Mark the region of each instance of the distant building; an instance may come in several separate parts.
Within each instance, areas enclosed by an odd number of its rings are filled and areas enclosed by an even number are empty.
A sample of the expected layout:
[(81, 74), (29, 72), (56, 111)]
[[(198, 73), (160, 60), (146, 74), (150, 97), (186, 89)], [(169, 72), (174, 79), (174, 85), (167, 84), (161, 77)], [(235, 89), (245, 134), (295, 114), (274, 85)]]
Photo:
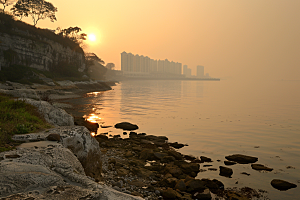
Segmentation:
[(133, 74), (139, 74), (143, 73), (150, 74), (150, 73), (154, 74), (156, 73), (171, 74), (181, 75), (182, 71), (182, 64), (177, 62), (171, 61), (171, 63), (168, 59), (162, 60), (156, 60), (152, 59), (147, 56), (139, 55), (138, 54), (134, 55), (131, 53), (126, 53), (125, 51), (121, 53), (121, 70), (124, 74), (128, 73)]
[(204, 66), (198, 65), (197, 68), (197, 77), (204, 77)]

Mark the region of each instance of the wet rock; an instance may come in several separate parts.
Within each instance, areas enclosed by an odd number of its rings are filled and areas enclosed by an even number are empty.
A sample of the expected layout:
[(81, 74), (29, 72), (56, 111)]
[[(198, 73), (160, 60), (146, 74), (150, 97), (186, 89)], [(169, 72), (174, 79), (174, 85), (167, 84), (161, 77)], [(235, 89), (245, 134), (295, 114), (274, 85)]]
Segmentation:
[(185, 146), (183, 145), (185, 144), (181, 144), (177, 142), (173, 142), (175, 143), (169, 143), (169, 145), (177, 149), (179, 149)]
[(205, 200), (211, 200), (212, 198), (211, 194), (209, 190), (210, 189), (205, 189), (203, 192), (199, 193), (198, 192), (194, 194), (194, 196), (196, 199)]
[(245, 196), (237, 193), (238, 192), (232, 191), (228, 191), (226, 194), (226, 199), (233, 200), (248, 200), (250, 199)]
[(200, 169), (200, 165), (196, 163), (188, 163), (184, 162), (179, 165), (178, 166), (182, 169), (183, 173), (188, 174), (190, 176), (194, 177), (200, 172), (199, 167)]
[(290, 183), (286, 181), (278, 179), (273, 179), (271, 182), (271, 184), (274, 188), (279, 190), (281, 191), (285, 191), (292, 188), (296, 188), (297, 186), (296, 184)]
[(206, 157), (204, 156), (200, 156), (202, 162), (212, 162), (211, 158)]
[(179, 180), (176, 184), (174, 189), (177, 189), (181, 191), (186, 191), (186, 186), (184, 180), (180, 179), (182, 180)]
[(169, 177), (171, 178), (164, 178), (161, 183), (161, 185), (173, 188), (175, 187), (178, 181), (178, 179), (173, 177)]
[(99, 124), (97, 123), (90, 122), (85, 119), (86, 118), (80, 117), (74, 117), (74, 124), (80, 126), (85, 126), (89, 131), (93, 132), (97, 132), (98, 127), (99, 129)]
[(230, 165), (234, 165), (238, 163), (231, 161), (224, 161), (224, 164), (228, 166)]
[(165, 153), (156, 152), (154, 153), (153, 153), (155, 157), (156, 158), (160, 160), (164, 157), (168, 155), (169, 154)]
[(134, 138), (137, 137), (137, 133), (135, 132), (130, 132), (129, 135), (130, 138)]
[(129, 123), (130, 122), (120, 122), (122, 123), (118, 123), (113, 127), (120, 129), (131, 131), (132, 130), (137, 130), (139, 127), (137, 125)]
[(178, 176), (182, 175), (183, 172), (182, 171), (178, 166), (171, 164), (167, 164), (165, 168), (165, 174), (169, 173), (173, 176), (176, 177), (180, 177)]
[(261, 164), (251, 164), (252, 169), (260, 171), (263, 170), (268, 171), (272, 171), (273, 169), (274, 168), (270, 168), (265, 166)]
[(221, 166), (218, 168), (220, 168), (220, 172), (219, 175), (222, 176), (228, 177), (231, 178), (232, 173), (233, 175), (233, 170), (230, 168), (225, 167)]
[(98, 142), (102, 142), (104, 140), (108, 140), (108, 137), (105, 135), (104, 134), (100, 134), (100, 135), (95, 136), (95, 138)]
[(61, 138), (59, 134), (55, 133), (53, 133), (49, 134), (46, 138), (47, 140), (52, 141), (60, 141)]
[(181, 195), (176, 191), (170, 188), (167, 189), (162, 191), (162, 195), (164, 199), (172, 199), (172, 200), (174, 199), (181, 198)]
[(167, 163), (175, 161), (175, 158), (172, 156), (164, 156), (161, 160), (162, 163)]
[(184, 155), (184, 157), (183, 155), (184, 159), (191, 161), (195, 160), (197, 158), (192, 155)]
[(192, 193), (197, 192), (203, 192), (205, 189), (204, 182), (198, 179), (193, 179), (186, 182), (187, 193), (188, 192)]
[(154, 158), (153, 150), (147, 149), (145, 149), (141, 151), (140, 156), (139, 158), (143, 160), (154, 160), (155, 156)]
[(182, 160), (183, 158), (182, 154), (173, 150), (170, 150), (167, 152), (169, 156), (173, 156), (176, 160)]
[(224, 190), (224, 185), (221, 181), (214, 179), (213, 180), (207, 179), (201, 179), (201, 181), (203, 181), (205, 186), (210, 189), (211, 192), (215, 194), (218, 193), (219, 190)]
[(226, 156), (225, 158), (230, 161), (234, 161), (240, 164), (245, 164), (254, 163), (258, 161), (258, 159), (259, 158), (250, 156), (239, 154), (233, 154), (235, 155)]

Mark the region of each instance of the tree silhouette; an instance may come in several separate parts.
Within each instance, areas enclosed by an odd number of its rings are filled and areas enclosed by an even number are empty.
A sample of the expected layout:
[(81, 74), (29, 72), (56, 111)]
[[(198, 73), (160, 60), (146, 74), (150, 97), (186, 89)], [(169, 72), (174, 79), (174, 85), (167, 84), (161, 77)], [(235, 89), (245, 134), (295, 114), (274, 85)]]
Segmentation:
[(64, 37), (66, 37), (80, 45), (82, 45), (83, 41), (86, 40), (87, 34), (83, 33), (79, 34), (80, 31), (82, 31), (82, 29), (76, 26), (77, 27), (70, 27), (65, 29), (57, 28), (58, 35), (60, 35)]
[(32, 18), (35, 27), (39, 20), (49, 18), (51, 22), (53, 22), (57, 20), (55, 14), (56, 11), (57, 13), (57, 8), (51, 3), (44, 0), (18, 0), (11, 10), (15, 16), (20, 17), (21, 20), (23, 16), (27, 17), (30, 15)]
[(6, 6), (8, 6), (14, 3), (16, 0), (0, 0), (0, 3), (3, 4), (3, 13), (4, 11)]

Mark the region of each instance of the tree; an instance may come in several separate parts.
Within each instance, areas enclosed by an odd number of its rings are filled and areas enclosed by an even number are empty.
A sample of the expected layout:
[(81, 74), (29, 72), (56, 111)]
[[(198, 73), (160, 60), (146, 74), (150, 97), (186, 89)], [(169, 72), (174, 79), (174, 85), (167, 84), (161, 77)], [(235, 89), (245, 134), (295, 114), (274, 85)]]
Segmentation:
[(71, 27), (64, 29), (62, 29), (58, 27), (57, 29), (58, 35), (60, 35), (64, 37), (66, 37), (80, 45), (82, 45), (83, 41), (86, 40), (87, 34), (83, 33), (79, 34), (80, 31), (82, 31), (82, 29), (76, 26), (77, 27)]
[(3, 13), (4, 11), (6, 6), (8, 6), (14, 3), (16, 0), (0, 0), (0, 3), (3, 4)]
[(113, 63), (107, 63), (106, 66), (107, 69), (112, 70), (115, 68), (115, 64)]
[(21, 19), (22, 19), (23, 16), (27, 17), (30, 15), (32, 18), (35, 27), (39, 20), (49, 18), (51, 22), (53, 22), (57, 20), (55, 14), (56, 11), (57, 13), (57, 8), (51, 3), (44, 0), (18, 0), (11, 10), (12, 10), (13, 14)]

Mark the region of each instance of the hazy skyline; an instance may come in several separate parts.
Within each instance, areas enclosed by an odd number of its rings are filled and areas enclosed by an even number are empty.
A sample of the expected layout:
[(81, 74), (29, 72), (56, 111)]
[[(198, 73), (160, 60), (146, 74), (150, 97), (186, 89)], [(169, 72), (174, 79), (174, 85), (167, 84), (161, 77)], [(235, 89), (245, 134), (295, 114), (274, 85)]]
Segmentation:
[[(120, 53), (124, 51), (147, 56), (156, 59), (163, 59), (174, 60), (186, 65), (193, 70), (193, 74), (196, 74), (196, 65), (204, 65), (205, 73), (209, 73), (212, 77), (229, 78), (255, 78), (300, 80), (300, 1), (296, 0), (283, 1), (279, 0), (228, 0), (224, 1), (218, 0), (190, 0), (186, 1), (178, 0), (131, 0), (123, 1), (119, 0), (101, 1), (89, 0), (84, 2), (67, 0), (63, 1), (50, 0), (58, 9), (56, 22), (52, 23), (48, 20), (39, 21), (37, 27), (55, 29), (59, 27), (65, 28), (75, 26), (81, 27), (84, 33), (96, 35), (96, 42), (87, 42), (88, 46), (86, 51), (95, 53), (107, 63), (116, 63), (116, 69), (121, 69), (121, 57)], [(31, 24), (30, 18), (25, 19), (25, 21)]]

